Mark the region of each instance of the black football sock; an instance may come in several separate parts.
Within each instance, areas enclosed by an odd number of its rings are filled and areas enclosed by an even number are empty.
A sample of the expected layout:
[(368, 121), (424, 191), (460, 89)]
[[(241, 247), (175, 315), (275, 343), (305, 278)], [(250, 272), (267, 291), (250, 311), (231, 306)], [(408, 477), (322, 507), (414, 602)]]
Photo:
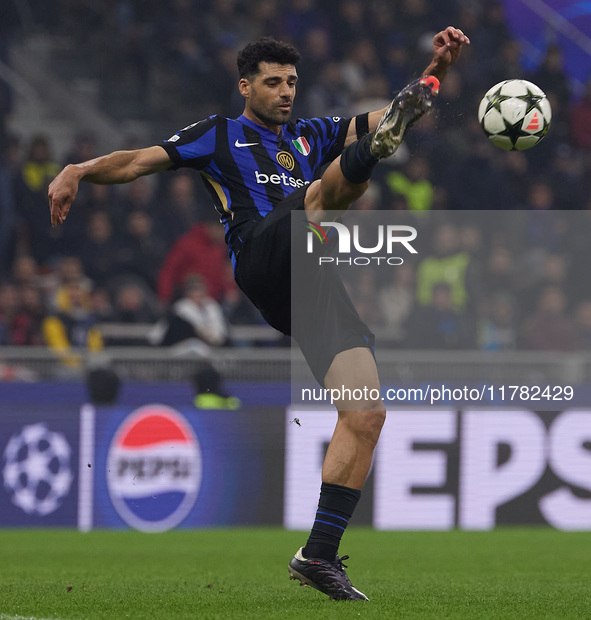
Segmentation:
[(371, 176), (374, 166), (378, 163), (379, 159), (372, 155), (370, 149), (373, 133), (364, 136), (360, 139), (348, 146), (342, 151), (340, 163), (342, 174), (350, 183), (359, 184), (366, 182)]
[(331, 561), (335, 559), (341, 538), (357, 504), (361, 494), (359, 490), (328, 483), (322, 483), (319, 502), (315, 520), (306, 545), (301, 553), (306, 558), (319, 558)]

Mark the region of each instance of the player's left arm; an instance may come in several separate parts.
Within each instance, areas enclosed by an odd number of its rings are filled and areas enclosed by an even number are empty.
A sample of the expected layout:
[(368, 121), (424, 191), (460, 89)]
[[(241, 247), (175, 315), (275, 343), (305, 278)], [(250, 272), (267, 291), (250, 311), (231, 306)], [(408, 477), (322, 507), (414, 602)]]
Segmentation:
[[(470, 40), (460, 29), (450, 26), (444, 30), (436, 34), (433, 39), (433, 59), (423, 73), (423, 75), (431, 75), (437, 78), (442, 83), (449, 67), (456, 62), (460, 55), (463, 45), (470, 45)], [(368, 130), (370, 132), (375, 130), (387, 108), (386, 107), (376, 111), (369, 112), (367, 120)], [(355, 116), (350, 124), (345, 143), (345, 147), (358, 139), (357, 124), (357, 119)]]

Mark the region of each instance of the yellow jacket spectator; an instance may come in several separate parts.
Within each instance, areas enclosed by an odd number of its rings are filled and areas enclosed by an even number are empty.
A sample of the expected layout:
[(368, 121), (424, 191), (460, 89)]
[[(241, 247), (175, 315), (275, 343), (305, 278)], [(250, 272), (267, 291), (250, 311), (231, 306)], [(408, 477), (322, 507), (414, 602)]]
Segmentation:
[(90, 311), (90, 301), (88, 292), (84, 290), (80, 284), (75, 281), (67, 285), (68, 302), (67, 309), (59, 311), (45, 319), (42, 326), (44, 339), (47, 346), (61, 357), (68, 366), (76, 367), (80, 365), (80, 357), (76, 351), (83, 349), (93, 352), (103, 349), (103, 341), (100, 332), (96, 327), (97, 320)]
[(37, 136), (32, 139), (28, 157), (22, 168), (22, 176), (25, 183), (30, 190), (34, 192), (39, 192), (44, 191), (49, 183), (62, 168), (59, 164), (51, 160), (51, 155), (48, 142), (44, 136)]
[(422, 260), (419, 264), (417, 270), (417, 301), (422, 306), (431, 305), (434, 287), (439, 284), (447, 284), (450, 288), (453, 307), (458, 310), (464, 309), (467, 301), (468, 294), (466, 284), (466, 274), (471, 258), (467, 252), (459, 251), (458, 240), (458, 235), (456, 227), (450, 224), (442, 224), (435, 233), (434, 242), (434, 254)]
[(397, 172), (393, 172), (386, 176), (386, 181), (390, 190), (395, 194), (399, 194), (405, 197), (409, 211), (421, 211), (430, 210), (433, 204), (434, 192), (433, 184), (428, 180), (429, 166), (427, 160), (421, 157), (413, 157), (409, 161), (405, 169), (405, 173)]

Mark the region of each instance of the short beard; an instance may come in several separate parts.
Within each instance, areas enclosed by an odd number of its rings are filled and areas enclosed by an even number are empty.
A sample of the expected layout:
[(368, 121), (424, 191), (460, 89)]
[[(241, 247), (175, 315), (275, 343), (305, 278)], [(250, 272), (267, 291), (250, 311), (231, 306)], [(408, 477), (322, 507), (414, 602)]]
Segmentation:
[(265, 125), (283, 125), (289, 122), (291, 115), (291, 111), (286, 115), (279, 111), (278, 111), (272, 116), (265, 113), (266, 112), (255, 107), (251, 106), (251, 110), (255, 116), (261, 120)]

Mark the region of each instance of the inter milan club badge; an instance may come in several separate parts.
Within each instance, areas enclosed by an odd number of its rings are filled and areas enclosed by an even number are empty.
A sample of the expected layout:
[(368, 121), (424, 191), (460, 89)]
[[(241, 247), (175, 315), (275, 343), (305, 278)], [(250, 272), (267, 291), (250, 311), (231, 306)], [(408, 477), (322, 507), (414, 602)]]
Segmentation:
[(277, 162), (283, 167), (289, 171), (294, 170), (295, 162), (292, 154), (286, 151), (279, 151), (276, 156)]

